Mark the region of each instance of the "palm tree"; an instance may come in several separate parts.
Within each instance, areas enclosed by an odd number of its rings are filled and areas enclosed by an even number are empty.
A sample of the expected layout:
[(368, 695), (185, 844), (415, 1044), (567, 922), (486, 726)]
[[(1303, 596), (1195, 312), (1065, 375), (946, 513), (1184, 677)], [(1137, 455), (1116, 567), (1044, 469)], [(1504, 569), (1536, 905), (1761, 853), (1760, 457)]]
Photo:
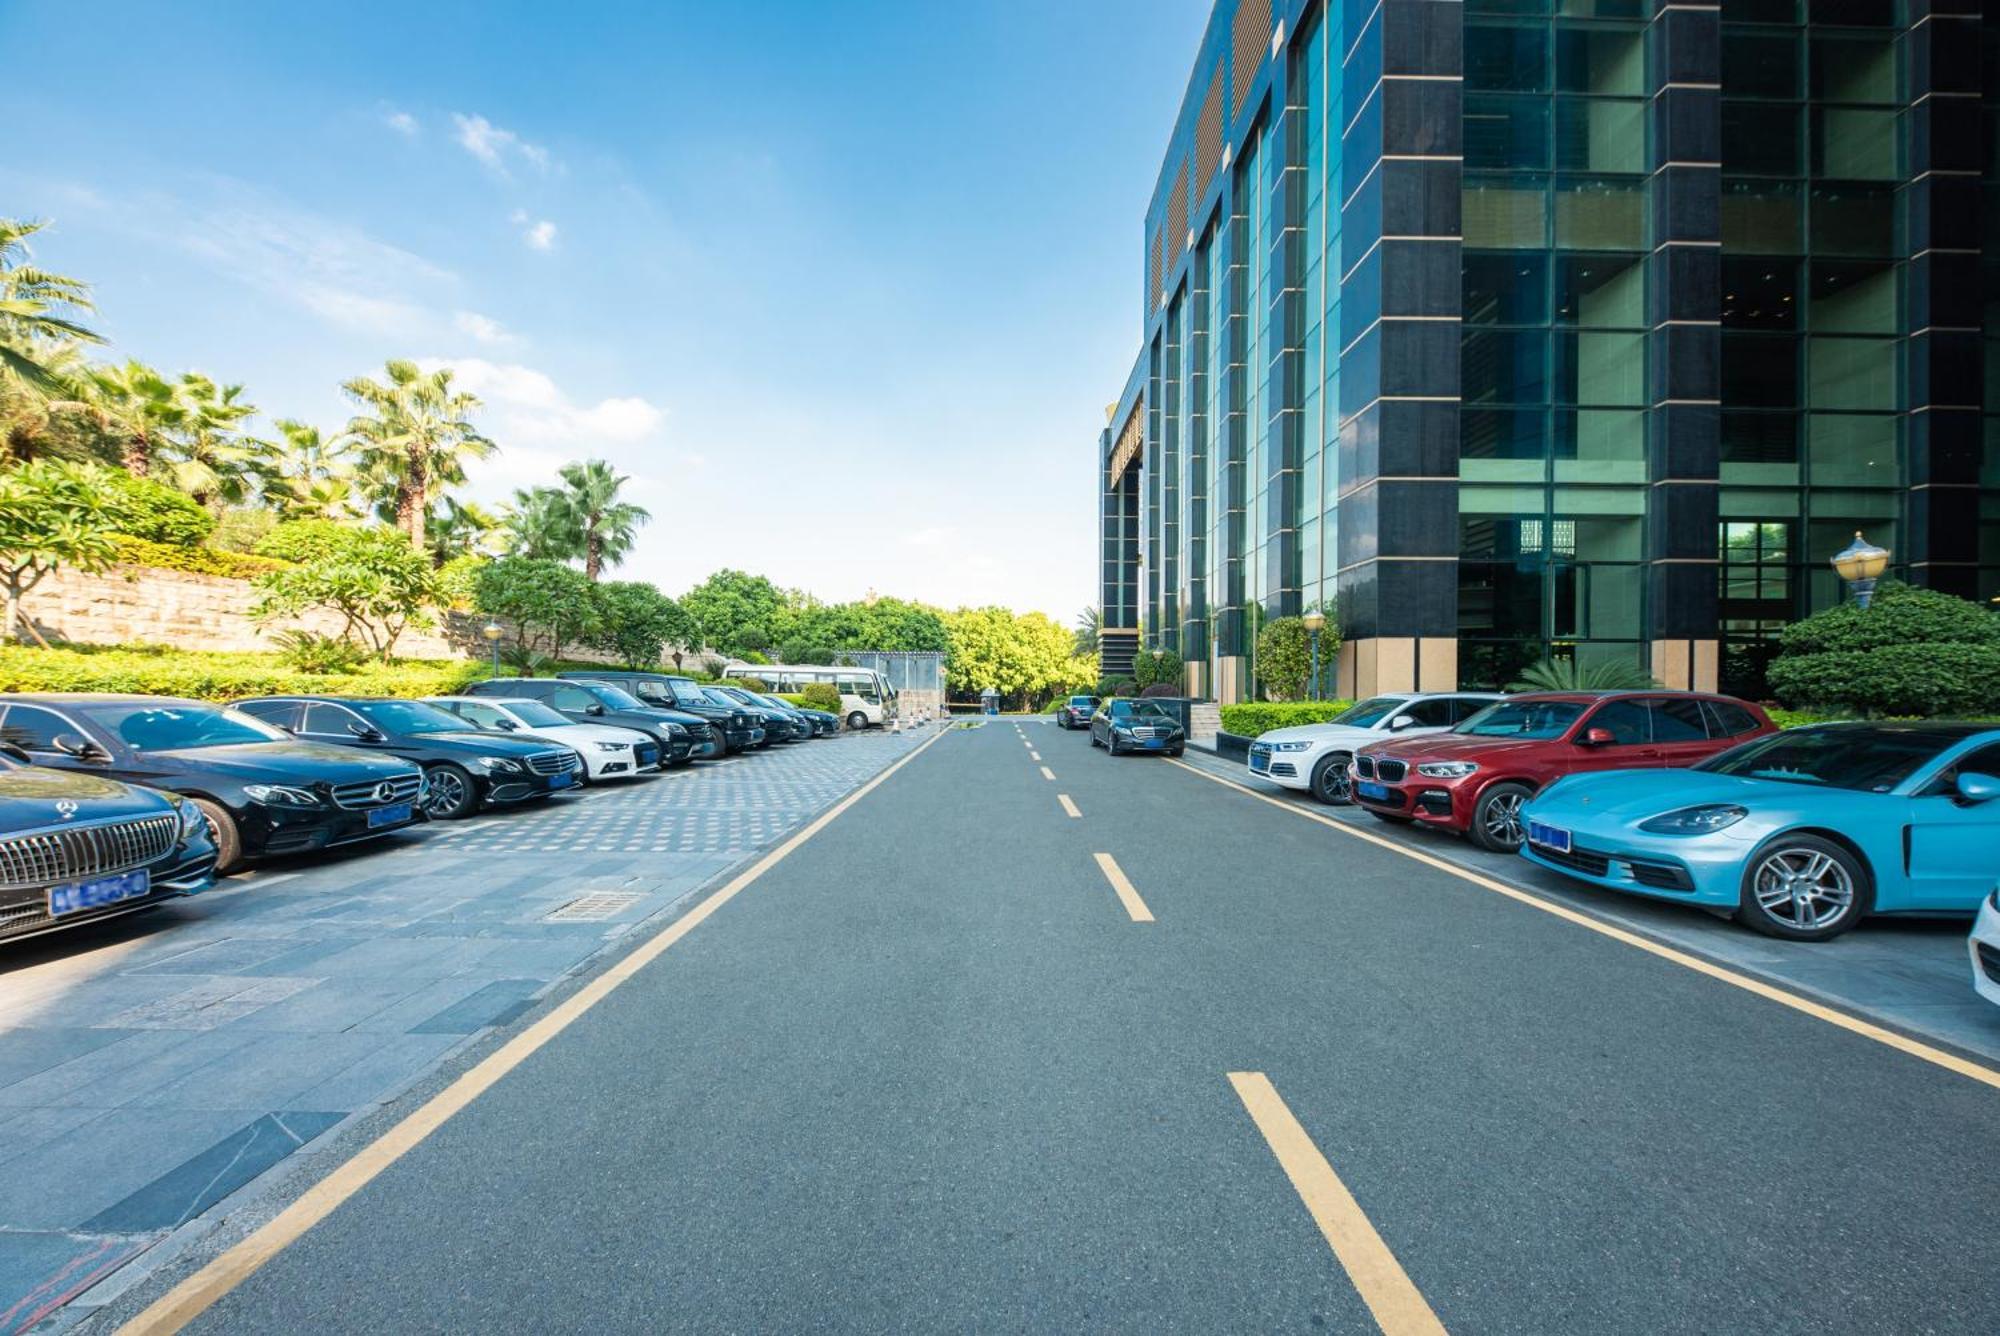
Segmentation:
[(186, 422), (187, 406), (176, 386), (155, 370), (131, 359), (122, 366), (101, 366), (91, 370), (87, 397), (105, 430), (120, 440), (123, 467), (135, 477), (149, 476), (156, 451)]
[(635, 545), (637, 529), (650, 521), (649, 511), (637, 505), (617, 500), (628, 477), (616, 474), (606, 460), (592, 460), (564, 465), (559, 472), (564, 486), (555, 491), (555, 506), (574, 536), (587, 579), (597, 581), (605, 565), (618, 565)]
[(1101, 610), (1095, 606), (1089, 606), (1080, 613), (1077, 624), (1073, 631), (1074, 653), (1082, 656), (1100, 652)]
[(256, 442), (257, 457), (252, 466), (261, 482), (266, 501), (287, 518), (316, 518), (337, 517), (352, 511), (353, 476), (352, 451), (346, 438), (327, 439), (318, 428), (290, 418), (275, 422), (281, 438), (278, 442)]
[(43, 222), (0, 218), (0, 378), (16, 382), (42, 395), (65, 399), (75, 399), (75, 380), (53, 363), (64, 346), (102, 343), (100, 336), (70, 318), (93, 310), (88, 285), (81, 280), (42, 270), (30, 264), (26, 240), (47, 225)]
[(504, 525), (502, 518), (477, 504), (447, 496), (443, 498), (427, 525), (427, 541), (434, 565), (441, 566), (460, 555), (485, 551)]
[(1600, 660), (1585, 664), (1571, 658), (1545, 658), (1522, 669), (1518, 678), (1507, 686), (1507, 691), (1555, 691), (1640, 690), (1657, 688), (1661, 685), (1652, 675), (1635, 662), (1626, 660)]
[(507, 508), (503, 519), (508, 553), (515, 556), (563, 561), (574, 559), (581, 555), (579, 538), (571, 524), (561, 493), (551, 487), (538, 487), (531, 489), (516, 489), (512, 503)]
[(166, 465), (168, 483), (217, 515), (229, 504), (242, 501), (249, 492), (248, 484), (262, 443), (246, 440), (238, 430), (239, 425), (258, 410), (241, 399), (242, 385), (219, 386), (204, 374), (188, 373), (172, 388), (181, 409), (179, 419), (168, 430), (158, 459)]
[(489, 457), (497, 447), (474, 427), (468, 416), (481, 406), (475, 395), (452, 389), (453, 373), (448, 367), (426, 374), (412, 361), (399, 359), (385, 363), (386, 383), (359, 376), (341, 388), (366, 411), (349, 422), (348, 434), (358, 445), (364, 487), (393, 510), (395, 525), (406, 533), (415, 549), (425, 549), (427, 522), (432, 501), (447, 488), (464, 482), (466, 461)]

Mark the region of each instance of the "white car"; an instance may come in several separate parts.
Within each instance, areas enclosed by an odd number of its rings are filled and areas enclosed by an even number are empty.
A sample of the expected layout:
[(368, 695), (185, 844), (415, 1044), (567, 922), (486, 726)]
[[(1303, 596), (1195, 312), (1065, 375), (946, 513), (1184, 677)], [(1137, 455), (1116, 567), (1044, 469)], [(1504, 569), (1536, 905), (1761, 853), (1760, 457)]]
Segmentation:
[(1350, 802), (1349, 764), (1356, 749), (1390, 735), (1408, 736), (1445, 731), (1503, 697), (1498, 692), (1389, 693), (1362, 700), (1330, 721), (1271, 730), (1259, 736), (1249, 748), (1248, 765), (1251, 774), (1291, 789), (1307, 791), (1322, 802), (1340, 806)]
[(542, 702), (527, 698), (481, 697), (432, 697), (427, 702), (460, 717), (476, 729), (528, 734), (570, 747), (583, 759), (585, 782), (632, 776), (660, 768), (659, 746), (653, 738), (636, 730), (606, 725), (577, 723)]
[(1968, 943), (1975, 989), (1989, 1001), (2000, 1006), (2000, 883), (1982, 904), (1975, 921)]

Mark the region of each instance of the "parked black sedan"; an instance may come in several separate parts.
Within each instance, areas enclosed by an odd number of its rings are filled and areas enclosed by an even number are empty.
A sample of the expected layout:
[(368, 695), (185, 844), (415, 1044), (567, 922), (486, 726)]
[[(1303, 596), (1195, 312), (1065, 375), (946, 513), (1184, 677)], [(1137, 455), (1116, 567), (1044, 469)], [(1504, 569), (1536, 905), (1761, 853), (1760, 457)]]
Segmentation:
[(198, 893), (212, 886), (216, 873), (216, 851), (200, 808), (187, 800), (101, 776), (66, 772), (29, 764), (27, 752), (0, 743), (0, 939), (21, 938), (149, 908), (171, 898)]
[(1055, 722), (1058, 727), (1067, 730), (1088, 727), (1098, 704), (1098, 698), (1091, 695), (1072, 695), (1058, 707), (1055, 713)]
[(1127, 751), (1156, 752), (1179, 757), (1185, 750), (1185, 734), (1176, 715), (1155, 701), (1114, 698), (1105, 702), (1090, 719), (1091, 746), (1104, 746), (1113, 757)]
[(739, 752), (766, 743), (763, 711), (732, 702), (717, 702), (701, 685), (687, 676), (643, 671), (606, 669), (602, 670), (573, 670), (558, 674), (561, 678), (605, 683), (623, 690), (647, 705), (694, 714), (722, 731), (728, 752)]
[(519, 698), (539, 701), (576, 722), (612, 725), (638, 730), (655, 738), (662, 748), (663, 768), (680, 766), (692, 759), (717, 759), (725, 754), (725, 737), (705, 720), (690, 713), (646, 704), (620, 688), (600, 682), (531, 678), (497, 678), (472, 684), (463, 690), (465, 695)]
[(834, 736), (840, 731), (842, 720), (838, 714), (793, 703), (767, 693), (749, 692), (751, 698), (771, 706), (789, 710), (807, 721), (812, 727), (812, 737)]
[(811, 722), (789, 704), (766, 699), (743, 688), (730, 685), (710, 685), (704, 688), (711, 698), (723, 704), (732, 704), (761, 715), (768, 740), (774, 742), (810, 740), (815, 731)]
[(361, 756), (347, 749), (305, 743), (245, 713), (204, 702), (155, 696), (52, 693), (8, 696), (0, 713), (0, 738), (22, 748), (37, 764), (136, 783), (186, 796), (204, 814), (223, 872), (247, 858), (298, 853), (379, 837), (418, 821), (422, 771), (393, 756)]
[(417, 763), (423, 770), (422, 808), (435, 820), (468, 817), (485, 803), (510, 804), (543, 797), (577, 785), (581, 762), (575, 750), (539, 739), (507, 737), (468, 728), (461, 719), (433, 706), (416, 701), (332, 696), (264, 697), (237, 703), (238, 708), (309, 741), (373, 750)]

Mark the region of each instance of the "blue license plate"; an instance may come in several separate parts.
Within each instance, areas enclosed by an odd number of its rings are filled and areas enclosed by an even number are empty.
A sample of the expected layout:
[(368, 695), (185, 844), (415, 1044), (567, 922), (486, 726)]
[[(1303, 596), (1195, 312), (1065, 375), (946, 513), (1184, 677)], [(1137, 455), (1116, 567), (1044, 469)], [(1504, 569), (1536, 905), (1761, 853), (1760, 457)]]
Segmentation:
[(411, 804), (403, 803), (372, 809), (367, 816), (367, 824), (370, 829), (403, 823), (412, 819), (413, 809)]
[(1162, 739), (1155, 738), (1146, 740), (1145, 746), (1150, 749), (1157, 749), (1165, 745)]
[(658, 758), (653, 748), (640, 748), (635, 754), (635, 761), (638, 766), (643, 768), (655, 764)]
[(49, 914), (54, 917), (85, 911), (129, 899), (146, 896), (150, 889), (149, 873), (143, 868), (128, 873), (50, 888), (48, 892)]
[(1530, 843), (1559, 852), (1569, 853), (1572, 848), (1572, 835), (1568, 830), (1549, 826), (1539, 822), (1529, 821), (1527, 833)]
[(573, 782), (573, 775), (567, 771), (549, 776), (549, 786), (551, 790), (567, 787)]
[(1386, 800), (1389, 796), (1389, 788), (1379, 783), (1367, 781), (1362, 781), (1355, 784), (1356, 792), (1362, 797), (1380, 800)]
[(1270, 766), (1269, 756), (1253, 753), (1250, 758), (1249, 767), (1253, 773), (1267, 773)]

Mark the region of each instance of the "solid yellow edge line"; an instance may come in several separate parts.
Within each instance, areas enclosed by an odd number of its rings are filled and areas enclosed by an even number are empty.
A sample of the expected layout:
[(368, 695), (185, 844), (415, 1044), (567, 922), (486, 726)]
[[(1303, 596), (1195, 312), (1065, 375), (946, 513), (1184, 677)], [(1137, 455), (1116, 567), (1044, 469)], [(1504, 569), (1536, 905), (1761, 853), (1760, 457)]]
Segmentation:
[(1553, 916), (1966, 1077), (2000, 1090), (2000, 1072), (1765, 982), (1605, 922), (1441, 859), (1262, 793), (1179, 760), (1165, 758), (1186, 771), (1344, 834), (1429, 866)]
[(1263, 1072), (1232, 1072), (1227, 1077), (1288, 1178), (1385, 1336), (1443, 1336), (1445, 1328), (1339, 1177)]
[(1081, 818), (1081, 812), (1067, 794), (1057, 794), (1058, 801), (1069, 817), (1074, 818)]
[(1110, 883), (1131, 919), (1135, 922), (1154, 922), (1154, 916), (1133, 885), (1109, 853), (1099, 852), (1093, 855), (1103, 874)]
[(598, 1003), (928, 747), (947, 735), (941, 731), (863, 785), (543, 1016), (313, 1186), (272, 1219), (188, 1277), (119, 1329), (119, 1336), (162, 1336), (177, 1332), (236, 1287)]

